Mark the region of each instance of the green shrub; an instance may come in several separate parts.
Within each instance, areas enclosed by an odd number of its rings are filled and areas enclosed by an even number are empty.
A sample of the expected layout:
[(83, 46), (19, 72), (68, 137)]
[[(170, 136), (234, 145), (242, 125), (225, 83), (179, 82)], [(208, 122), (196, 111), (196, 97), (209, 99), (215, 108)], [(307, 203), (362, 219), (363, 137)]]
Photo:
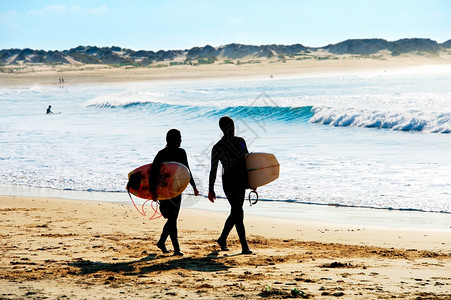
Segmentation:
[(211, 58), (206, 58), (208, 59), (203, 58), (199, 58), (198, 60), (198, 64), (213, 64), (215, 61), (215, 59)]

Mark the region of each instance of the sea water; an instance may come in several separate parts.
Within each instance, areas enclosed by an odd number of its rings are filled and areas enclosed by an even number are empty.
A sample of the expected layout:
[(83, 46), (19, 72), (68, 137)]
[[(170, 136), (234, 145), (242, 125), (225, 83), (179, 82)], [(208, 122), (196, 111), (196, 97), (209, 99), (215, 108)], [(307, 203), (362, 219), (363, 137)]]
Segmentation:
[[(0, 89), (0, 193), (5, 194), (38, 193), (42, 191), (54, 195), (88, 192), (96, 199), (128, 198), (125, 188), (128, 171), (152, 161), (156, 153), (165, 146), (165, 135), (170, 128), (178, 128), (182, 134), (182, 147), (187, 151), (190, 167), (203, 197), (193, 198), (190, 186), (185, 192), (186, 206), (210, 207), (207, 199), (211, 148), (222, 136), (217, 122), (224, 114), (232, 117), (236, 124), (236, 134), (246, 140), (249, 152), (274, 152), (281, 166), (279, 179), (258, 189), (261, 202), (257, 206), (265, 207), (271, 215), (297, 217), (307, 209), (300, 204), (428, 212), (434, 212), (448, 218), (451, 211), (451, 69), (447, 66), (424, 66), (396, 70), (302, 75), (282, 77), (237, 78), (172, 81), (153, 81), (137, 83), (70, 85), (70, 74), (65, 79), (66, 85), (40, 86)], [(219, 175), (215, 188), (219, 197), (224, 197)], [(57, 114), (45, 114), (48, 104)]]

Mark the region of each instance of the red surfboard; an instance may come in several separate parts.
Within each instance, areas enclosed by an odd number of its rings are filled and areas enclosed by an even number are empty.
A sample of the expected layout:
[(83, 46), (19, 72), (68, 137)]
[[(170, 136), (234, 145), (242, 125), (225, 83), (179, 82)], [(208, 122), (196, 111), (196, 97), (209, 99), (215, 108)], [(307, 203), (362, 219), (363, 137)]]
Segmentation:
[[(163, 162), (160, 169), (156, 190), (157, 196), (157, 200), (165, 200), (173, 198), (181, 194), (190, 182), (190, 173), (187, 167), (177, 162)], [(137, 168), (128, 174), (129, 182), (127, 185), (127, 189), (131, 194), (144, 199), (151, 199), (149, 184), (149, 177), (152, 164), (148, 164)]]

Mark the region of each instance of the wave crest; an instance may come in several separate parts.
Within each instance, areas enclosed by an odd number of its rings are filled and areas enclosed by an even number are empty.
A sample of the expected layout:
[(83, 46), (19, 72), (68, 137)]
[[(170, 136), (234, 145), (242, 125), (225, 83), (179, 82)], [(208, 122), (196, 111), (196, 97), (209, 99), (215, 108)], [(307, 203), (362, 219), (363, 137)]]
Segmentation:
[(85, 107), (108, 108), (128, 107), (137, 105), (142, 104), (150, 103), (156, 100), (149, 95), (144, 95), (135, 91), (127, 91), (121, 93), (105, 95), (100, 96), (96, 97), (85, 103)]
[(387, 129), (402, 131), (421, 131), (435, 133), (451, 133), (451, 113), (426, 113), (418, 111), (396, 112), (386, 112), (375, 110), (368, 111), (361, 109), (356, 109), (350, 108), (341, 110), (334, 108), (320, 108), (313, 108), (314, 115), (309, 122), (340, 127), (354, 126), (359, 127)]
[(258, 118), (267, 120), (287, 122), (307, 122), (340, 127), (358, 127), (395, 130), (400, 131), (411, 131), (437, 133), (451, 133), (451, 113), (428, 112), (417, 110), (407, 110), (400, 108), (390, 111), (367, 108), (357, 108), (353, 107), (345, 108), (306, 105), (302, 106), (248, 106), (244, 105), (226, 106), (223, 101), (220, 105), (209, 103), (204, 105), (198, 102), (183, 104), (172, 103), (168, 101), (160, 101), (157, 95), (149, 93), (138, 93), (133, 90), (121, 93), (97, 97), (85, 103), (85, 106), (103, 109), (116, 109), (149, 112), (153, 114), (173, 114), (190, 118), (199, 116), (216, 118), (226, 115), (236, 118)]
[(121, 97), (116, 98), (110, 96), (108, 97), (96, 98), (86, 103), (85, 106), (106, 109), (121, 109), (125, 110), (132, 109), (144, 111), (150, 111), (153, 113), (175, 113), (181, 115), (201, 115), (207, 117), (219, 117), (225, 115), (237, 118), (262, 118), (270, 120), (283, 121), (296, 121), (307, 122), (313, 115), (312, 106), (292, 107), (264, 106), (229, 106), (221, 107), (215, 106), (187, 105), (173, 104), (154, 101), (148, 99), (140, 100), (134, 99), (130, 96), (126, 101)]

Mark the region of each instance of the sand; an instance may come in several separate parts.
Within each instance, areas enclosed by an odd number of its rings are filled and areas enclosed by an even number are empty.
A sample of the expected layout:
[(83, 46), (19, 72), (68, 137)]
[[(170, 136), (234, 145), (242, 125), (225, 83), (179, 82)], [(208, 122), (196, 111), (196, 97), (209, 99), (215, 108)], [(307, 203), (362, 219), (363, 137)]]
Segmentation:
[(80, 84), (99, 84), (134, 82), (200, 79), (257, 77), (266, 78), (277, 78), (281, 76), (287, 76), (313, 74), (336, 73), (342, 74), (347, 72), (366, 71), (372, 70), (384, 72), (388, 70), (393, 70), (411, 67), (437, 65), (451, 65), (451, 52), (446, 52), (439, 55), (421, 55), (407, 54), (395, 57), (386, 54), (370, 57), (350, 55), (342, 55), (330, 57), (322, 55), (329, 58), (318, 60), (302, 60), (290, 59), (286, 60), (262, 59), (257, 64), (255, 59), (250, 59), (239, 64), (226, 64), (220, 61), (213, 64), (192, 66), (188, 65), (177, 65), (169, 66), (170, 62), (160, 63), (146, 67), (133, 67), (129, 66), (115, 67), (108, 65), (57, 65), (53, 66), (45, 65), (7, 66), (0, 68), (0, 87), (20, 87), (60, 85), (59, 78), (64, 78), (64, 86), (68, 86)]
[[(252, 255), (242, 255), (235, 231), (229, 238), (229, 252), (220, 251), (214, 240), (218, 237), (227, 213), (182, 208), (179, 220), (179, 235), (184, 257), (162, 254), (155, 245), (164, 223), (162, 218), (150, 221), (139, 214), (130, 203), (102, 202), (51, 198), (0, 196), (0, 253), (0, 299), (7, 299), (64, 299), (153, 299), (215, 299), (304, 298), (327, 299), (338, 297), (349, 299), (378, 299), (397, 298), (420, 299), (449, 299), (451, 292), (451, 235), (449, 230), (429, 231), (410, 229), (380, 229), (357, 224), (352, 225), (267, 218), (247, 215), (245, 221)], [(173, 248), (168, 240), (168, 249)]]

